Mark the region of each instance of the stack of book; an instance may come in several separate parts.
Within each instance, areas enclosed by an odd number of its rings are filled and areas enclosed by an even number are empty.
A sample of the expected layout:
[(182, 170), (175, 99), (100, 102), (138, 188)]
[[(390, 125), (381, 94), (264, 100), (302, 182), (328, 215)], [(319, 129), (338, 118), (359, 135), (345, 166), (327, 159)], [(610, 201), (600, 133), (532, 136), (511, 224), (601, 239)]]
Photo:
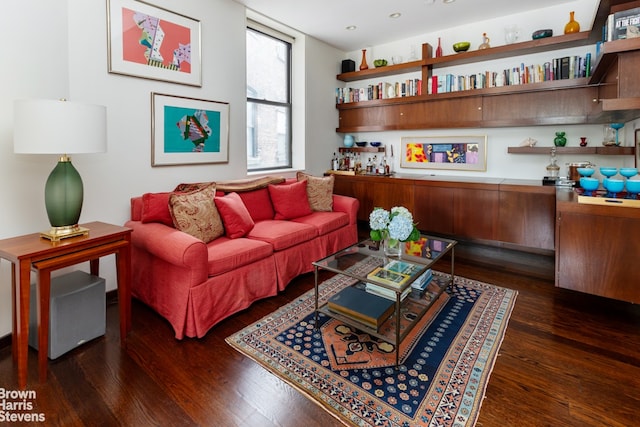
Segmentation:
[[(396, 291), (386, 288), (382, 286), (371, 283), (366, 283), (365, 287), (366, 291), (372, 294), (388, 299), (392, 301), (396, 301)], [(408, 287), (401, 293), (401, 301), (405, 299), (407, 295), (411, 294), (412, 287)]]
[(387, 298), (383, 298), (356, 287), (349, 286), (334, 295), (329, 299), (327, 304), (330, 311), (346, 316), (359, 322), (371, 328), (378, 330), (381, 325), (393, 314), (395, 303)]
[(431, 269), (427, 269), (423, 274), (412, 283), (411, 288), (419, 292), (424, 292), (424, 291), (433, 279), (433, 273)]

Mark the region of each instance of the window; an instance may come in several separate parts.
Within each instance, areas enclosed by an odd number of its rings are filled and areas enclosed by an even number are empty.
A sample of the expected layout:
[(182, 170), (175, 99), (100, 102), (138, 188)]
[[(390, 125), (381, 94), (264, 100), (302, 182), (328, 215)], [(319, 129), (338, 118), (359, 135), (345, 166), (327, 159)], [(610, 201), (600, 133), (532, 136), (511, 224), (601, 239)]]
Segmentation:
[(291, 66), (292, 39), (257, 24), (248, 26), (246, 36), (247, 73), (247, 166), (249, 171), (260, 171), (292, 167), (292, 137)]

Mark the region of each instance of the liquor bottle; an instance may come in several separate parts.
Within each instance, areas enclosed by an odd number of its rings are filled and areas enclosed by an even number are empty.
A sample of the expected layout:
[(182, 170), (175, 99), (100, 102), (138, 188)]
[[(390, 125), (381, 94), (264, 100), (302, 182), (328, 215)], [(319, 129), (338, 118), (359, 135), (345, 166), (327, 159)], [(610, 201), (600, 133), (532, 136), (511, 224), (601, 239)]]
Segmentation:
[(339, 170), (339, 161), (337, 156), (335, 152), (333, 153), (332, 164), (332, 170), (336, 171)]

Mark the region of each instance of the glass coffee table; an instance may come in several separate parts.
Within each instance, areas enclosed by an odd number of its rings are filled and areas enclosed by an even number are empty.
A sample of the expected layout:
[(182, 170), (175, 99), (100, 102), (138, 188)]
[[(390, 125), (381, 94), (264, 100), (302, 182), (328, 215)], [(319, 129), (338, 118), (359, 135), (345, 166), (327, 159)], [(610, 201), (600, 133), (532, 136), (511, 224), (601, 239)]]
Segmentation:
[[(313, 263), (315, 276), (315, 324), (317, 329), (319, 323), (319, 314), (322, 313), (389, 343), (395, 345), (395, 363), (399, 365), (400, 344), (454, 280), (455, 255), (453, 250), (458, 241), (425, 235), (421, 235), (418, 241), (402, 243), (402, 251), (399, 257), (387, 257), (378, 243), (367, 240), (358, 243)], [(353, 283), (338, 291), (333, 295), (328, 295), (326, 301), (320, 302), (318, 276), (319, 270), (328, 270), (351, 278)], [(447, 254), (450, 255), (450, 276), (432, 275), (431, 266)], [(404, 318), (400, 322), (402, 308), (411, 303), (411, 318)], [(377, 317), (368, 312), (379, 306), (385, 313)]]

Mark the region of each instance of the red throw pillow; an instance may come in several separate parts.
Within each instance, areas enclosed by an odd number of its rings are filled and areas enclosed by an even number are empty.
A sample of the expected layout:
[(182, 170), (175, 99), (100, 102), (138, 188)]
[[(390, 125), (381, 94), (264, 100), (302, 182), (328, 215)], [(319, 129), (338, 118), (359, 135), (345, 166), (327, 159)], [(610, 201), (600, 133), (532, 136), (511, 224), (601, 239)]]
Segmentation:
[(233, 192), (221, 197), (215, 197), (215, 203), (223, 221), (226, 237), (233, 239), (243, 237), (252, 230), (254, 226), (254, 222), (242, 200), (237, 193)]
[(269, 192), (275, 211), (275, 219), (293, 219), (307, 215), (312, 213), (309, 203), (306, 190), (307, 186), (307, 180), (290, 184), (276, 185), (268, 185)]
[(141, 221), (142, 223), (159, 222), (171, 227), (175, 227), (174, 226), (169, 207), (169, 199), (172, 192), (165, 192), (161, 193), (146, 193), (142, 195), (142, 204), (143, 202)]

